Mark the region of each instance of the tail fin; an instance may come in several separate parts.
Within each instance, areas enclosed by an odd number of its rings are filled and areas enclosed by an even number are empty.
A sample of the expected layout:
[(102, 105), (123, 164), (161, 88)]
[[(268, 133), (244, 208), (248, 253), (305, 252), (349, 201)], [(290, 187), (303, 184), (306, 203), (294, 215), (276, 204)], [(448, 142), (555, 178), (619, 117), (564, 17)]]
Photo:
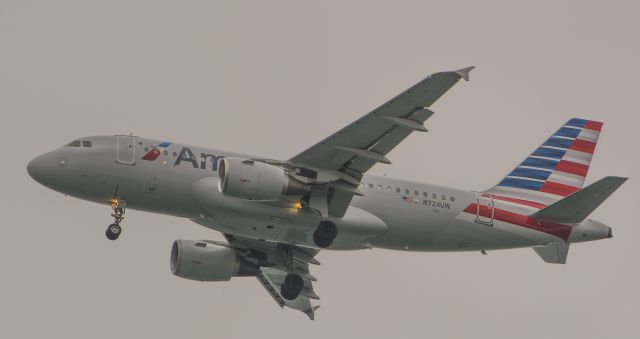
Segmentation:
[(570, 245), (569, 243), (559, 243), (557, 244), (552, 244), (544, 246), (533, 247), (534, 251), (547, 263), (561, 264), (565, 264), (567, 257)]
[(594, 121), (575, 118), (570, 120), (565, 124), (509, 174), (497, 185), (485, 192), (487, 193), (506, 196), (535, 202), (547, 205), (551, 204), (580, 190), (584, 184), (585, 180), (599, 136), (603, 123)]
[(531, 217), (541, 221), (560, 223), (580, 223), (590, 214), (627, 180), (627, 178), (617, 177), (606, 177), (598, 181), (573, 194), (534, 213)]

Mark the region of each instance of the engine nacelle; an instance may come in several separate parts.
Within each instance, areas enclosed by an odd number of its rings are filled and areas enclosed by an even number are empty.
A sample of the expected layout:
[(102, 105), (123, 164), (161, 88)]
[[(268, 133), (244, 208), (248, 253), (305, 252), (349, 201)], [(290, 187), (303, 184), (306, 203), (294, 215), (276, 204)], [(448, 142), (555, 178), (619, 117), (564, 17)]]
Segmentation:
[(239, 257), (234, 249), (229, 248), (199, 241), (187, 240), (176, 240), (172, 247), (170, 262), (171, 271), (175, 275), (187, 279), (201, 281), (227, 281), (236, 276), (255, 276), (259, 270), (258, 266), (248, 262)]
[(286, 197), (291, 197), (302, 196), (309, 191), (309, 187), (300, 181), (293, 178), (288, 175), (284, 168), (257, 161), (239, 158), (225, 158), (219, 161), (218, 170), (218, 190), (224, 194), (247, 200), (264, 201), (279, 201)]

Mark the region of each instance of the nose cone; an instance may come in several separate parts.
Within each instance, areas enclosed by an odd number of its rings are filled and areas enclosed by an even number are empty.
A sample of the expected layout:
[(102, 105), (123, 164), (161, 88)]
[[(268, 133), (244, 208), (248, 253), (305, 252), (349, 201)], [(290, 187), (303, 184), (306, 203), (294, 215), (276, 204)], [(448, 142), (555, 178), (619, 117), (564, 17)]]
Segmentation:
[(42, 184), (46, 184), (45, 183), (46, 174), (48, 165), (46, 159), (46, 153), (35, 158), (28, 163), (27, 168), (28, 173), (33, 179)]

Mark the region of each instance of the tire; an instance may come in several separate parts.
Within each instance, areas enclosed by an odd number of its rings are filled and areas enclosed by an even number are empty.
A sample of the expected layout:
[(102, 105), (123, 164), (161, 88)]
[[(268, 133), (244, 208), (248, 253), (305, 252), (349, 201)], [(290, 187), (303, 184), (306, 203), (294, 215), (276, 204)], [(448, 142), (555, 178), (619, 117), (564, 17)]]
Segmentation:
[(338, 231), (337, 227), (333, 222), (325, 220), (320, 223), (317, 228), (313, 235), (313, 239), (316, 245), (321, 248), (325, 248), (330, 246), (338, 235)]
[(109, 226), (106, 231), (106, 237), (110, 240), (114, 240), (118, 239), (118, 238), (122, 232), (121, 226), (115, 223), (110, 225)]
[(289, 300), (293, 300), (297, 298), (304, 287), (304, 281), (299, 275), (295, 274), (288, 274), (285, 279), (281, 286), (281, 294), (285, 299)]
[(119, 235), (122, 231), (120, 224), (114, 223), (110, 225), (109, 226), (109, 231), (114, 234), (117, 235)]

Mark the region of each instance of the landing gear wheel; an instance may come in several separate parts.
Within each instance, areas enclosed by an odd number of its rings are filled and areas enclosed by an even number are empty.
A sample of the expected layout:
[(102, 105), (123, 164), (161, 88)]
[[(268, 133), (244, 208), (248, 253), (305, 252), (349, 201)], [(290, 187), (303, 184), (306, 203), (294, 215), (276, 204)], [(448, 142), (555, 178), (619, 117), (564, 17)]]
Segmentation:
[(122, 227), (121, 229), (120, 223), (124, 218), (126, 202), (123, 200), (114, 197), (114, 198), (111, 202), (111, 206), (113, 210), (112, 217), (114, 217), (114, 222), (107, 228), (106, 233), (106, 237), (110, 240), (115, 240), (119, 237), (122, 232)]
[(281, 286), (281, 294), (285, 299), (289, 300), (293, 300), (297, 298), (304, 287), (304, 281), (299, 275), (295, 274), (288, 274), (285, 278)]
[(122, 230), (119, 224), (115, 223), (110, 225), (109, 226), (106, 231), (106, 237), (110, 240), (117, 240), (120, 235), (122, 231)]
[(329, 247), (338, 235), (338, 231), (337, 226), (332, 222), (327, 220), (323, 220), (318, 226), (316, 230), (313, 235), (313, 239), (315, 243), (318, 247), (323, 248)]

